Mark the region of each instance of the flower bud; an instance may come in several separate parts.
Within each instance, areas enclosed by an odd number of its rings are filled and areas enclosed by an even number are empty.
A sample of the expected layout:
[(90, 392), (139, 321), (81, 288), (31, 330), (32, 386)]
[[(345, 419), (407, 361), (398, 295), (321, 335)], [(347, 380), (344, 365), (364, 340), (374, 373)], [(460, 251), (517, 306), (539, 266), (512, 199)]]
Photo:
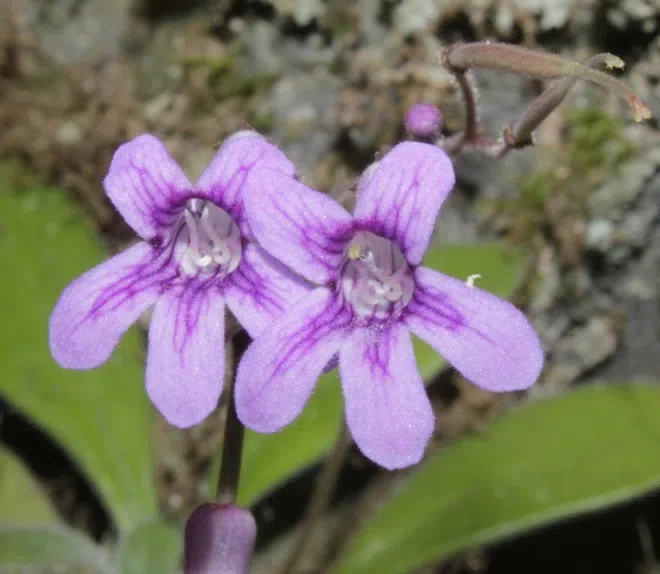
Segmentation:
[(429, 104), (416, 104), (411, 107), (406, 114), (405, 123), (405, 127), (410, 134), (416, 137), (425, 138), (437, 136), (442, 128), (443, 118), (441, 111), (435, 105)]
[(247, 574), (256, 538), (256, 523), (250, 511), (231, 504), (206, 503), (198, 507), (190, 516), (185, 526), (185, 545), (184, 574)]

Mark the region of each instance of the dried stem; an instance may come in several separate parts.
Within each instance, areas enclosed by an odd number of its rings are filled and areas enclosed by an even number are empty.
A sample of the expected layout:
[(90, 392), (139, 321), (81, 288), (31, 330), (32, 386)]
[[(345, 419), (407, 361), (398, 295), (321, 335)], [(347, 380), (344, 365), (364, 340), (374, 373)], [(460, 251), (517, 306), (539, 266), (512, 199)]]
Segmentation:
[(465, 114), (465, 121), (464, 130), (456, 135), (446, 139), (443, 145), (444, 149), (449, 153), (456, 153), (467, 144), (476, 143), (479, 137), (477, 105), (477, 97), (472, 80), (469, 76), (467, 71), (462, 71), (452, 70), (454, 74), (463, 99)]
[(651, 111), (632, 90), (627, 84), (603, 72), (584, 65), (566, 60), (556, 55), (534, 51), (518, 46), (501, 43), (476, 42), (451, 46), (443, 52), (443, 61), (446, 67), (458, 75), (471, 68), (484, 68), (530, 76), (539, 79), (550, 79), (562, 77), (572, 77), (585, 79), (612, 91), (624, 99), (632, 109), (635, 120), (640, 121), (651, 117)]
[[(510, 150), (532, 145), (532, 133), (563, 100), (568, 92), (577, 81), (578, 77), (567, 77), (558, 80), (551, 84), (542, 94), (537, 97), (521, 115), (517, 121), (511, 123), (504, 129), (500, 149), (494, 151), (494, 155), (503, 156)], [(623, 68), (624, 64), (620, 59), (608, 52), (591, 57), (586, 63), (587, 67), (594, 68), (604, 65), (608, 68)]]
[(286, 561), (281, 569), (279, 574), (293, 574), (304, 556), (313, 533), (315, 524), (327, 509), (335, 489), (336, 482), (352, 442), (345, 422), (343, 418), (333, 450), (325, 461), (320, 474), (317, 480), (315, 488), (300, 527), (300, 534)]

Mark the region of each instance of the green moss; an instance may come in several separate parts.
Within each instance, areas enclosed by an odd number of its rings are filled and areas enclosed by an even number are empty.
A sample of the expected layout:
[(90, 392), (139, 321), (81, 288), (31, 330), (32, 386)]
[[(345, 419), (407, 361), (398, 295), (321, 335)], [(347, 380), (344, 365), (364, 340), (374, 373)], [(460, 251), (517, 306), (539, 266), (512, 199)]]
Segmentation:
[(210, 99), (218, 101), (235, 97), (246, 98), (258, 93), (269, 89), (277, 79), (278, 74), (245, 74), (240, 68), (236, 51), (232, 50), (228, 54), (213, 58), (195, 57), (187, 58), (182, 61), (184, 67), (189, 70), (201, 68), (207, 70), (206, 82)]
[(187, 68), (207, 68), (211, 74), (221, 74), (233, 69), (234, 67), (234, 57), (232, 53), (212, 58), (201, 57), (197, 56), (190, 57), (186, 57), (181, 60), (182, 65)]
[(635, 149), (631, 142), (623, 135), (621, 121), (596, 108), (571, 110), (567, 115), (567, 122), (570, 130), (569, 151), (568, 157), (570, 165), (576, 172), (587, 171), (606, 171), (608, 175), (612, 174), (622, 163), (631, 158), (634, 153)]
[(277, 75), (273, 74), (267, 74), (256, 76), (245, 76), (235, 70), (228, 73), (213, 75), (209, 77), (209, 85), (212, 96), (219, 100), (229, 99), (233, 97), (246, 98), (269, 89), (277, 79)]
[(263, 113), (259, 110), (256, 111), (252, 110), (248, 117), (248, 121), (252, 128), (261, 133), (267, 133), (272, 131), (274, 126), (274, 116), (271, 112)]
[(548, 224), (553, 225), (548, 213), (549, 202), (562, 206), (562, 211), (570, 210), (570, 215), (585, 215), (588, 195), (608, 179), (617, 173), (623, 163), (633, 156), (635, 148), (622, 132), (621, 120), (595, 108), (587, 108), (567, 112), (567, 140), (557, 151), (549, 151), (544, 157), (543, 165), (514, 184), (520, 193), (514, 198), (500, 199), (485, 205), (487, 211), (497, 217), (503, 217), (508, 221), (510, 234), (515, 241), (526, 244)]

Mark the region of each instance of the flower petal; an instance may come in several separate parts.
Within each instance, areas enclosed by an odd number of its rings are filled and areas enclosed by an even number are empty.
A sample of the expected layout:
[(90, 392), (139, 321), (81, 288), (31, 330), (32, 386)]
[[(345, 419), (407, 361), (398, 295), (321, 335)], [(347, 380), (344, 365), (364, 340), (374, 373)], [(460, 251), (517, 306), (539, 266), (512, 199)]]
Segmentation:
[(251, 243), (243, 250), (240, 266), (229, 276), (225, 293), (227, 304), (234, 315), (252, 338), (257, 337), (269, 325), (290, 307), (310, 292), (311, 287), (287, 268), (255, 244)]
[(147, 392), (153, 403), (170, 424), (182, 428), (190, 427), (202, 421), (215, 409), (222, 390), (225, 367), (224, 338), (224, 299), (218, 291), (199, 281), (191, 280), (186, 284), (170, 288), (156, 303), (150, 325), (146, 377)]
[(253, 131), (242, 131), (234, 134), (227, 139), (219, 149), (212, 161), (200, 177), (196, 185), (197, 189), (224, 209), (241, 225), (243, 221), (243, 211), (242, 192), (246, 177), (253, 168), (260, 167), (275, 169), (291, 176), (295, 175), (296, 168), (276, 146), (270, 143), (258, 133)]
[(418, 369), (408, 329), (403, 326), (395, 324), (383, 331), (357, 329), (340, 351), (339, 368), (346, 405), (346, 420), (352, 435), (361, 451), (374, 462), (388, 469), (402, 468), (420, 462), (435, 425), (434, 414)]
[(51, 315), (49, 327), (49, 340), (52, 357), (63, 367), (74, 369), (91, 369), (106, 361), (126, 330), (158, 297), (163, 270), (157, 266), (153, 250), (148, 244), (141, 242), (87, 272), (67, 286), (61, 295)]
[(373, 167), (368, 169), (360, 180), (357, 203), (354, 214), (360, 225), (397, 243), (411, 265), (419, 265), (430, 240), (440, 207), (451, 190), (455, 181), (454, 171), (450, 160), (443, 150), (433, 145), (414, 142), (403, 142), (396, 146)]
[(351, 318), (350, 314), (336, 299), (335, 294), (323, 287), (316, 289), (292, 307), (251, 345), (243, 356), (239, 365), (235, 387), (237, 414), (244, 425), (256, 431), (268, 433), (277, 431), (294, 420), (304, 407), (322, 370), (339, 348), (346, 334)]
[(175, 223), (187, 198), (191, 193), (192, 185), (176, 162), (171, 157), (162, 143), (155, 137), (149, 134), (143, 134), (120, 146), (115, 152), (103, 184), (108, 196), (126, 221), (140, 236), (146, 240), (162, 237), (164, 232)]
[(250, 226), (261, 246), (273, 256), (298, 273), (313, 282), (322, 284), (335, 279), (342, 261), (346, 244), (353, 234), (352, 217), (340, 204), (326, 195), (309, 188), (290, 176), (271, 169), (255, 169), (248, 177), (244, 194), (245, 205)]
[(527, 388), (536, 381), (542, 369), (544, 357), (539, 339), (532, 326), (522, 312), (510, 303), (475, 287), (469, 287), (462, 281), (425, 268), (419, 268), (415, 273), (416, 287), (408, 309), (407, 323), (413, 332), (430, 345), (468, 379), (482, 388), (495, 392), (513, 391)]

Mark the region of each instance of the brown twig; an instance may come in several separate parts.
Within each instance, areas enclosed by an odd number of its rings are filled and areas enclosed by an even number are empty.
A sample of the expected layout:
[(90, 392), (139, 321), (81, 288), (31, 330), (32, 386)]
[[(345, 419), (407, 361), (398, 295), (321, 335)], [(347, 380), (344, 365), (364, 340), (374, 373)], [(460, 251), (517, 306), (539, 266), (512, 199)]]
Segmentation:
[[(477, 42), (449, 46), (441, 55), (442, 64), (454, 75), (462, 95), (465, 109), (465, 125), (463, 131), (436, 143), (452, 155), (468, 146), (478, 148), (491, 156), (502, 157), (512, 150), (532, 145), (532, 133), (540, 124), (562, 101), (578, 79), (584, 79), (600, 85), (624, 98), (631, 108), (637, 121), (650, 118), (650, 110), (627, 84), (597, 69), (604, 64), (608, 69), (623, 68), (624, 64), (620, 58), (608, 53), (598, 54), (583, 64), (569, 61), (555, 55), (531, 50), (518, 46), (501, 43)], [(475, 88), (468, 74), (472, 68), (482, 68), (514, 73), (540, 79), (558, 79), (533, 101), (518, 119), (505, 127), (500, 140), (493, 140), (483, 137), (480, 132)]]
[[(566, 77), (554, 82), (532, 102), (516, 121), (512, 122), (504, 128), (502, 138), (496, 147), (491, 150), (492, 155), (502, 157), (512, 150), (528, 146), (533, 144), (532, 136), (537, 127), (559, 106), (579, 78), (575, 77)], [(625, 63), (617, 57), (608, 53), (603, 53), (594, 56), (585, 63), (586, 67), (594, 68), (604, 65), (609, 69), (616, 68), (623, 68)]]
[(566, 77), (580, 78), (597, 84), (615, 93), (624, 99), (632, 109), (636, 122), (651, 118), (651, 111), (625, 82), (594, 68), (564, 59), (556, 55), (532, 50), (518, 46), (504, 43), (475, 42), (450, 46), (443, 54), (443, 61), (448, 69), (456, 74), (470, 69), (481, 68), (513, 73), (540, 79), (550, 79)]

